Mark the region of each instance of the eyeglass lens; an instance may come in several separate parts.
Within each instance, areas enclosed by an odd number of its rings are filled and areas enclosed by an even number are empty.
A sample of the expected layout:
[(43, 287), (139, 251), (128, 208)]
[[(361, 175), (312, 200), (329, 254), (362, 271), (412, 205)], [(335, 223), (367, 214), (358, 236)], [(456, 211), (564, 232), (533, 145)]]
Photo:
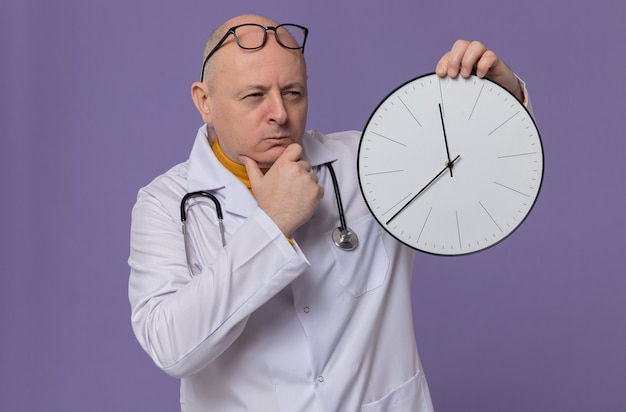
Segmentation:
[[(256, 49), (262, 47), (267, 39), (266, 28), (262, 26), (254, 24), (247, 24), (234, 28), (234, 34), (237, 42), (240, 47), (246, 49)], [(280, 45), (286, 48), (295, 49), (303, 48), (306, 35), (304, 28), (289, 24), (284, 24), (267, 30), (273, 30), (277, 40)]]

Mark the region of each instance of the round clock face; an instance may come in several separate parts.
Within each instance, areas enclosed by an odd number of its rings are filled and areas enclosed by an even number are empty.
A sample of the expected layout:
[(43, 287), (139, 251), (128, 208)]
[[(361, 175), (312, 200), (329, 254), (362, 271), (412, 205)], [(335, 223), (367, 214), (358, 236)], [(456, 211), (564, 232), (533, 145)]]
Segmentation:
[(417, 250), (438, 255), (462, 255), (481, 251), (503, 240), (520, 225), (533, 207), (541, 187), (544, 161), (540, 135), (533, 118), (522, 104), (508, 91), (494, 82), (474, 76), (455, 79), (428, 74), (409, 81), (395, 90), (382, 101), (370, 118), (362, 134), (358, 152), (358, 172), (361, 191), (370, 210), (382, 227), (401, 242)]

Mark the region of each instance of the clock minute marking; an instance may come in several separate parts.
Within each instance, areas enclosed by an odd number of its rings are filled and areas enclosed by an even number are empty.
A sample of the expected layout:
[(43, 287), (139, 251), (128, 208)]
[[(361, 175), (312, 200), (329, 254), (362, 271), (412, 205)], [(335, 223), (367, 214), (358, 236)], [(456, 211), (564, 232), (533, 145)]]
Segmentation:
[(490, 136), (499, 129), (515, 117), (521, 112), (518, 111), (508, 118), (494, 129), (486, 135)]
[(482, 84), (479, 92), (477, 96), (475, 101), (468, 118), (468, 122), (471, 119), (475, 110), (479, 100), (482, 94), (482, 92), (484, 88), (484, 84)]
[(494, 181), (493, 183), (501, 187), (524, 196), (530, 198), (531, 196), (525, 193), (511, 187), (505, 185), (501, 183)]
[(421, 128), (422, 126), (422, 125), (413, 113), (402, 99), (399, 95), (398, 98), (400, 101), (404, 106), (409, 113), (417, 123)]
[(524, 156), (535, 155), (538, 153), (536, 152), (526, 152), (528, 153), (523, 153), (507, 155), (498, 156), (497, 158), (500, 159), (510, 158)]
[(456, 219), (457, 232), (459, 245), (459, 248), (462, 249), (462, 246), (461, 233), (459, 221), (458, 211), (459, 210), (455, 211)]
[(404, 147), (408, 146), (407, 145), (403, 143), (393, 139), (389, 137), (373, 131), (371, 131), (371, 133), (389, 141), (402, 146)]

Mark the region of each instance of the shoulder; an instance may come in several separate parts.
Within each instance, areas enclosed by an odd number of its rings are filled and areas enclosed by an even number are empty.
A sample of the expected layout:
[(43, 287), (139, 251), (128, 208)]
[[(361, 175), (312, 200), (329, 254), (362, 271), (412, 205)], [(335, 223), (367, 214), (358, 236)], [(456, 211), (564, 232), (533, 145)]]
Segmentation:
[(139, 189), (135, 206), (136, 209), (142, 205), (146, 206), (151, 205), (166, 210), (169, 215), (176, 217), (178, 213), (179, 203), (186, 192), (187, 184), (188, 162), (183, 162), (171, 168), (164, 173), (158, 176), (145, 186)]
[(175, 191), (184, 189), (185, 184), (188, 172), (188, 162), (184, 162), (176, 165), (171, 168), (164, 173), (158, 176), (140, 190), (140, 192), (146, 192), (169, 191)]
[(314, 135), (319, 137), (322, 141), (327, 142), (331, 144), (350, 145), (358, 145), (361, 135), (361, 131), (351, 130), (349, 131), (343, 131), (326, 134), (320, 133), (322, 132), (313, 131)]
[(357, 152), (361, 135), (361, 132), (357, 131), (344, 131), (324, 134), (316, 130), (307, 131), (308, 138), (316, 141), (332, 153), (338, 158), (355, 157)]

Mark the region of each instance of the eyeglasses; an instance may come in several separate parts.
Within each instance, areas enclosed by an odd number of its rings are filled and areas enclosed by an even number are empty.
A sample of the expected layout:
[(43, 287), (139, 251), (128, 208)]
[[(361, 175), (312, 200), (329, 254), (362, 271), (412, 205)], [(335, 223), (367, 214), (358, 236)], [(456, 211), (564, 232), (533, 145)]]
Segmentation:
[(265, 44), (267, 40), (267, 30), (273, 30), (275, 37), (278, 44), (285, 48), (295, 50), (300, 49), (303, 53), (308, 32), (308, 28), (295, 24), (281, 24), (274, 27), (270, 26), (266, 27), (258, 24), (250, 23), (235, 26), (230, 28), (212, 50), (208, 54), (204, 60), (202, 66), (201, 81), (203, 81), (204, 71), (208, 59), (218, 50), (231, 34), (234, 36), (235, 40), (239, 47), (245, 50), (254, 50), (262, 48)]

